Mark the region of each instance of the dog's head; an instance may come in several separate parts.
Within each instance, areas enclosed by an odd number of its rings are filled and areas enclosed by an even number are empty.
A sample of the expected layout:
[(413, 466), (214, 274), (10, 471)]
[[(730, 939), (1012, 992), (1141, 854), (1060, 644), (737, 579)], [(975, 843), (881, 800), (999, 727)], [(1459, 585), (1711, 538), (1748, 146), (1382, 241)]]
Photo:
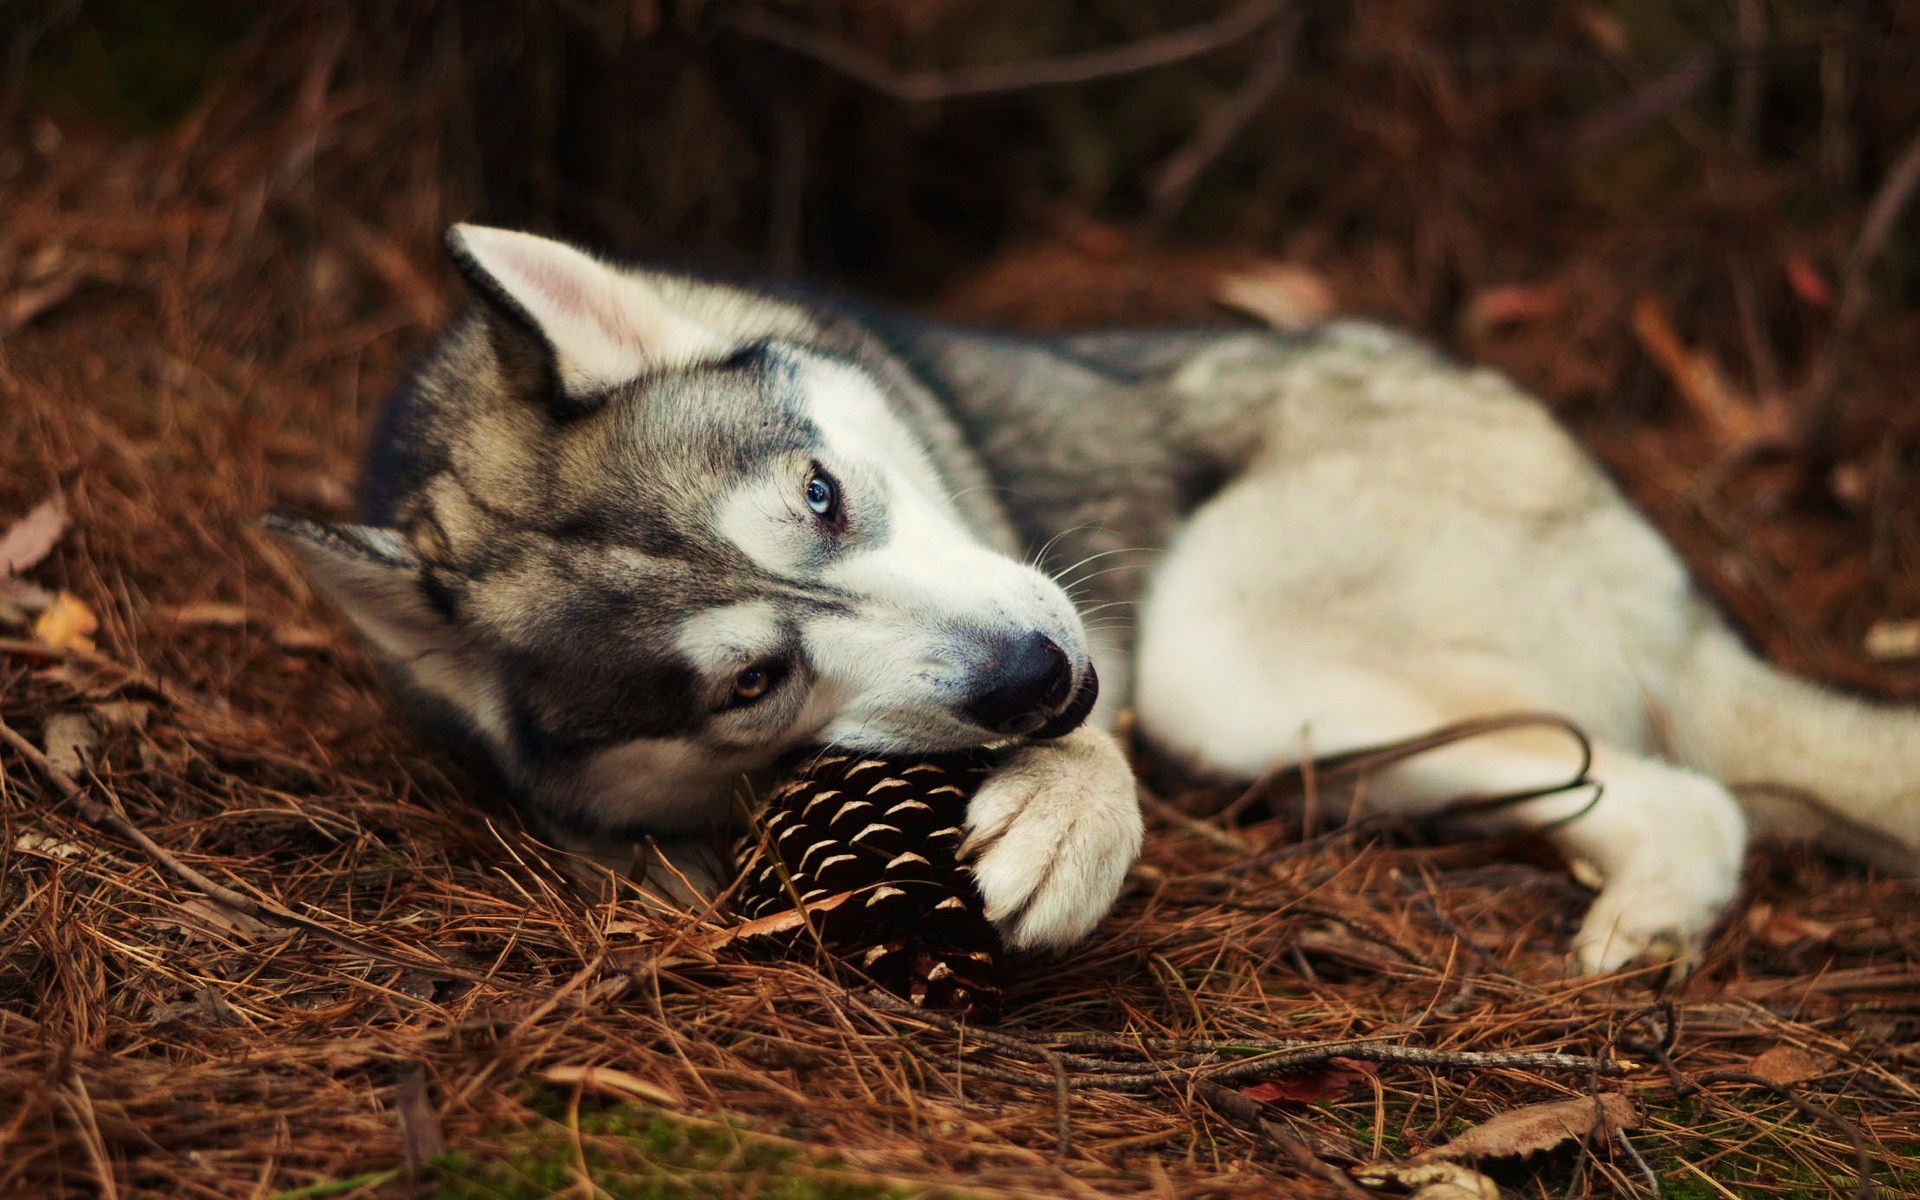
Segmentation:
[(445, 338), (385, 427), (396, 472), (391, 524), (374, 528), (274, 519), (320, 586), (415, 693), (453, 711), (544, 815), (576, 831), (685, 828), (715, 819), (734, 777), (804, 743), (822, 741), (873, 751), (953, 749), (1014, 736), (1056, 737), (1084, 720), (1097, 688), (1081, 624), (1063, 590), (1044, 574), (986, 546), (970, 532), (924, 446), (868, 371), (808, 343), (802, 322), (787, 336), (743, 335), (711, 296), (690, 304), (698, 285), (612, 266), (568, 246), (531, 235), (460, 226), (448, 243), (484, 303)]

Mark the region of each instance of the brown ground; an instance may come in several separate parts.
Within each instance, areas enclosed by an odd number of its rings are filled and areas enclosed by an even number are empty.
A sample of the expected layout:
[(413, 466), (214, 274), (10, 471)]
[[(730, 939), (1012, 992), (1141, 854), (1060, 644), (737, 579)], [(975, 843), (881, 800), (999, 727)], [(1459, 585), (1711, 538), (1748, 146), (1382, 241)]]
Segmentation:
[[(460, 212), (432, 110), (402, 108), (314, 39), (243, 45), (242, 68), (173, 128), (144, 137), (87, 117), (12, 107), (0, 153), (0, 526), (60, 487), (74, 525), (34, 581), (71, 592), (101, 620), (96, 652), (48, 650), (20, 626), (0, 626), (0, 721), (0, 813), (0, 1195), (220, 1195), (406, 1193), (477, 1177), (517, 1195), (570, 1187), (586, 1162), (614, 1192), (651, 1169), (662, 1195), (826, 1195), (863, 1177), (1035, 1195), (1291, 1195), (1339, 1190), (1324, 1169), (1416, 1151), (1515, 1105), (1626, 1088), (1646, 1113), (1628, 1140), (1564, 1150), (1501, 1175), (1523, 1195), (1646, 1194), (1638, 1153), (1669, 1196), (1847, 1194), (1863, 1153), (1890, 1194), (1920, 1194), (1920, 887), (1782, 848), (1754, 851), (1748, 891), (1692, 979), (1564, 982), (1559, 960), (1586, 896), (1532, 847), (1431, 843), (1404, 829), (1364, 823), (1249, 871), (1237, 863), (1325, 831), (1295, 815), (1229, 828), (1154, 808), (1150, 849), (1119, 910), (1087, 947), (1023, 973), (1004, 1043), (888, 1009), (822, 965), (770, 965), (686, 947), (694, 922), (584, 899), (538, 845), (462, 800), (460, 786), (397, 725), (363, 658), (251, 521), (275, 503), (343, 516), (357, 447), (383, 393), (452, 295), (434, 246), (440, 224)], [(1524, 88), (1469, 107), (1436, 76), (1422, 92), (1354, 102), (1367, 153), (1283, 234), (1245, 226), (1198, 249), (1051, 213), (1031, 220), (989, 262), (922, 299), (943, 312), (1033, 327), (1210, 316), (1220, 275), (1278, 259), (1317, 273), (1343, 308), (1405, 320), (1539, 388), (1599, 449), (1734, 612), (1783, 662), (1889, 695), (1920, 696), (1920, 666), (1867, 655), (1869, 627), (1920, 614), (1920, 409), (1912, 401), (1916, 307), (1886, 286), (1836, 360), (1831, 296), (1892, 148), (1809, 218), (1781, 216), (1809, 188), (1788, 166), (1712, 171), (1696, 190), (1627, 212), (1549, 187), (1564, 221), (1474, 212), (1441, 186), (1398, 227), (1365, 206), (1433, 179), (1432, 154), (1473, 167), (1530, 101)], [(1299, 1085), (1321, 1103), (1252, 1105), (1149, 1036), (1207, 1041), (1359, 1038), (1449, 1050), (1562, 1051), (1639, 1063), (1626, 1082), (1528, 1067), (1377, 1065), (1375, 1073)], [(624, 1100), (676, 1113), (680, 1131), (722, 1118), (840, 1159), (674, 1158), (608, 1116)], [(1744, 432), (1777, 403), (1799, 427), (1825, 369), (1840, 369), (1849, 405), (1829, 464), (1792, 437), (1753, 456)], [(29, 754), (58, 713), (88, 714), (100, 746), (72, 797)], [(1067, 1030), (1131, 1039), (1098, 1055), (1158, 1066), (1137, 1095), (1091, 1065), (1048, 1062)], [(483, 1164), (510, 1159), (527, 1173), (514, 1192)], [(467, 1162), (407, 1172), (443, 1144)], [(1294, 196), (1279, 176), (1245, 182), (1255, 193)], [(1459, 145), (1430, 144), (1440, 110)]]

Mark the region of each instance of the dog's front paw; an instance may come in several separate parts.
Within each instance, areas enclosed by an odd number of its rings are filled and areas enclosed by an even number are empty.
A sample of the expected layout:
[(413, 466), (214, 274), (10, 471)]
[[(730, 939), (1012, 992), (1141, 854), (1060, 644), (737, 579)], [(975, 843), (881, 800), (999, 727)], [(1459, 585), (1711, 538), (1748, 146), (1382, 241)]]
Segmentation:
[(989, 917), (1012, 948), (1059, 947), (1083, 938), (1112, 905), (1141, 846), (1143, 831), (1133, 774), (1116, 742), (1104, 731), (1085, 727), (1061, 739), (1024, 745), (980, 788), (967, 809), (968, 836), (960, 854), (972, 865)]
[(1584, 919), (1573, 946), (1576, 969), (1587, 974), (1613, 973), (1630, 967), (1670, 964), (1684, 976), (1698, 965), (1705, 941), (1737, 890), (1737, 856), (1730, 862), (1701, 862), (1679, 872), (1629, 871), (1609, 881), (1594, 901)]

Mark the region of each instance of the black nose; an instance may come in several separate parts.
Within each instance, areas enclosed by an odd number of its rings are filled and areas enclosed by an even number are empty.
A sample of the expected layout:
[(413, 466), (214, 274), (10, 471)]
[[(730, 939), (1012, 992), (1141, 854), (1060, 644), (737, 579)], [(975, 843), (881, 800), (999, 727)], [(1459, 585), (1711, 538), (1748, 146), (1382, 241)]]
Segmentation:
[(987, 730), (1010, 735), (1027, 735), (1039, 729), (1066, 704), (1073, 691), (1073, 667), (1064, 649), (1046, 636), (1036, 633), (1003, 642), (985, 674), (989, 689), (972, 700), (967, 710), (972, 719)]

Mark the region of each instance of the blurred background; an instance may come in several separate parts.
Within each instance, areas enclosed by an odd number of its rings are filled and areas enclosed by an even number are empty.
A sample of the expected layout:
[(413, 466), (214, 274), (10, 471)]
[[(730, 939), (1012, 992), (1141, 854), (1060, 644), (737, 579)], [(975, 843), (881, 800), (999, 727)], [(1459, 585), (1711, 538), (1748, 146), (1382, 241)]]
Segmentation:
[[(37, 384), (96, 410), (118, 404), (97, 381), (118, 371), (159, 372), (147, 416), (203, 429), (215, 473), (241, 490), (206, 499), (213, 517), (277, 499), (343, 509), (358, 436), (400, 364), (457, 297), (435, 241), (448, 220), (470, 218), (557, 233), (628, 255), (853, 289), (947, 317), (1034, 329), (1255, 317), (1284, 324), (1355, 312), (1405, 324), (1538, 390), (1600, 450), (1740, 620), (1793, 666), (1883, 690), (1920, 692), (1920, 418), (1912, 367), (1920, 336), (1920, 223), (1910, 202), (1920, 167), (1920, 4), (1890, 0), (1643, 0), (1345, 3), (1332, 0), (807, 0), (566, 0), (550, 3), (100, 0), (0, 8), (0, 337), (73, 340), (60, 372), (97, 357), (87, 395), (42, 375)], [(23, 463), (18, 502), (88, 455), (42, 427), (47, 462)], [(17, 363), (6, 385), (25, 395), (37, 385)], [(216, 421), (221, 395), (248, 428)]]

